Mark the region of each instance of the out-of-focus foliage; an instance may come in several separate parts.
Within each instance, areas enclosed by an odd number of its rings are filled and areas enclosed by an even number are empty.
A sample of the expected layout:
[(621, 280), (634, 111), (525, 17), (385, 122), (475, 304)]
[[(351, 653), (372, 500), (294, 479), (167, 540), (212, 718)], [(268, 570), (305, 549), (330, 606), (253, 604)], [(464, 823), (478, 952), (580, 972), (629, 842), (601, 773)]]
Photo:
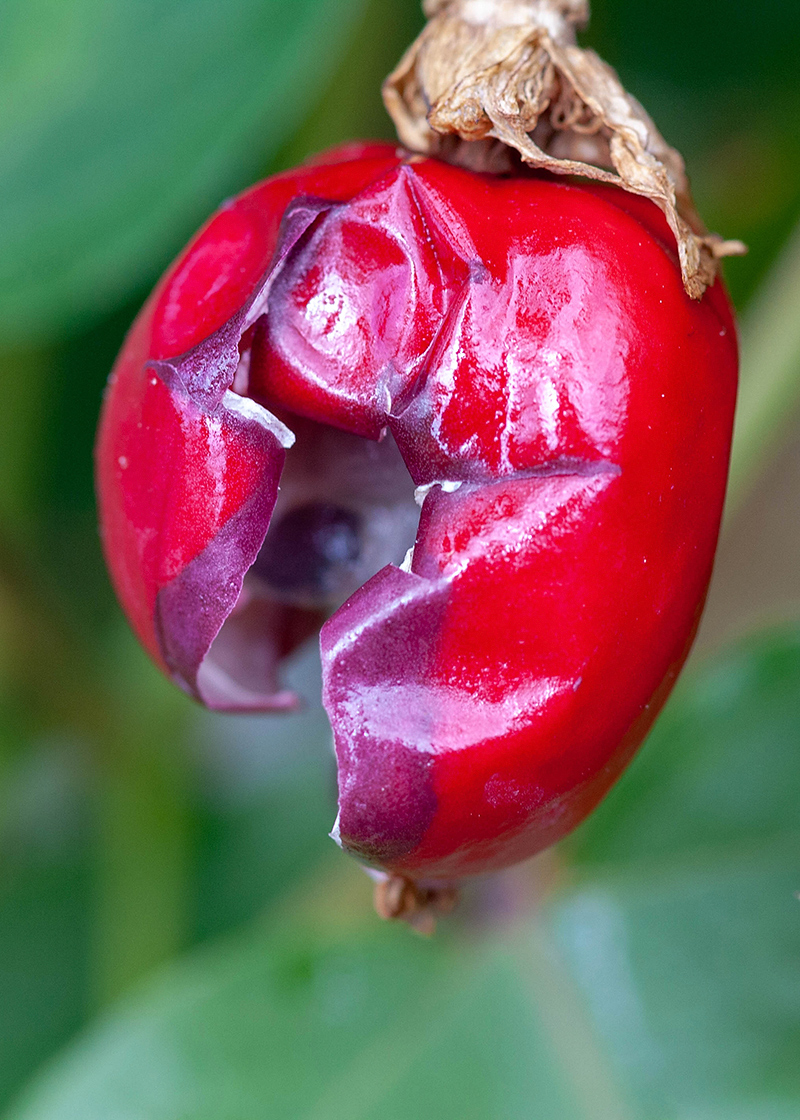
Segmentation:
[(366, 913), (367, 891), (345, 871), (311, 879), (275, 920), (175, 967), (71, 1052), (10, 1117), (14, 1120), (125, 1120), (278, 1116), (354, 1120), (547, 1116), (549, 1120), (727, 1117), (787, 1120), (800, 1111), (800, 903), (797, 899), (800, 765), (800, 631), (768, 636), (719, 660), (680, 689), (640, 757), (606, 803), (570, 844), (571, 879), (533, 917), (523, 910), (477, 941), (463, 926), (429, 945), (412, 940), (405, 930), (382, 930)]
[(4, 107), (0, 129), (0, 333), (9, 338), (39, 339), (77, 319), (93, 318), (126, 297), (178, 248), (188, 220), (197, 222), (294, 132), (335, 60), (364, 1), (285, 0), (170, 0), (62, 0), (5, 0), (0, 11), (0, 100)]
[[(61, 1065), (13, 1116), (256, 1119), (267, 1109), (288, 1117), (565, 1117), (762, 1120), (800, 1115), (799, 847), (800, 646), (791, 632), (733, 654), (681, 690), (634, 769), (588, 825), (558, 855), (560, 889), (536, 919), (525, 902), (509, 928), (491, 929), (469, 908), (433, 946), (376, 925), (359, 872), (329, 850), (336, 786), (313, 651), (291, 670), (310, 705), (299, 717), (226, 718), (206, 716), (156, 675), (126, 629), (106, 582), (94, 521), (91, 448), (103, 383), (137, 306), (165, 263), (223, 196), (330, 143), (357, 136), (391, 134), (377, 88), (422, 22), (417, 0), (8, 0), (0, 6), (0, 860), (0, 1109), (104, 1006), (200, 941), (224, 939), (175, 964)], [(751, 244), (751, 255), (727, 267), (733, 295), (744, 308), (800, 217), (800, 8), (795, 0), (595, 0), (587, 40), (608, 58), (686, 157), (708, 225)], [(788, 412), (791, 360), (773, 384), (772, 416)]]

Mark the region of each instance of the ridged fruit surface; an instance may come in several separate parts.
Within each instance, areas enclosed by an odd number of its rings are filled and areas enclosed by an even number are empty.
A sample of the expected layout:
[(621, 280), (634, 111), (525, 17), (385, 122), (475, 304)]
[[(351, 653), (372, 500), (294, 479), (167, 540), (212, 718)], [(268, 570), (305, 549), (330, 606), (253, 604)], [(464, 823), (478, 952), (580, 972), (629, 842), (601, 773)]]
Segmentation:
[(339, 769), (339, 815), (334, 833), (344, 847), (374, 866), (424, 879), (447, 879), (513, 864), (556, 841), (583, 819), (624, 769), (663, 704), (692, 643), (710, 577), (727, 477), (737, 374), (736, 326), (721, 282), (695, 302), (684, 293), (672, 235), (655, 205), (614, 188), (539, 176), (491, 177), (373, 143), (341, 149), (244, 192), (214, 215), (157, 287), (132, 329), (109, 381), (96, 453), (104, 549), (119, 597), (143, 644), (177, 683), (209, 706), (233, 710), (291, 709), (297, 699), (280, 684), (281, 660), (322, 626), (323, 698), (333, 729)]

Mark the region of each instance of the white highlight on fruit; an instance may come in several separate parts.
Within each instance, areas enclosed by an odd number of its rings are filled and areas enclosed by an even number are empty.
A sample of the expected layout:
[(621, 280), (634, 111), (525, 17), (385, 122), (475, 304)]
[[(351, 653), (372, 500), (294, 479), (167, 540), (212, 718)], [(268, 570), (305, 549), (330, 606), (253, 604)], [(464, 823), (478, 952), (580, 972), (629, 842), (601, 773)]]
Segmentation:
[(225, 408), (238, 414), (246, 419), (255, 421), (272, 433), (284, 449), (290, 449), (295, 444), (295, 435), (291, 430), (266, 409), (250, 398), (242, 397), (229, 389), (224, 395), (222, 403)]
[(407, 551), (403, 560), (399, 566), (400, 570), (408, 573), (412, 573), (412, 567), (414, 551), (414, 546), (411, 546)]
[(419, 486), (415, 489), (414, 496), (417, 505), (421, 507), (424, 503), (425, 499), (429, 493), (434, 487), (439, 486), (444, 493), (452, 493), (457, 491), (463, 484), (463, 480), (435, 480), (435, 481)]
[(389, 685), (385, 680), (375, 685), (362, 684), (351, 689), (339, 704), (338, 711), (348, 727), (362, 728), (366, 735), (379, 739), (391, 725), (393, 739), (408, 748), (428, 754), (477, 745), (490, 739), (497, 739), (527, 725), (534, 714), (539, 714), (560, 697), (572, 691), (571, 679), (542, 676), (510, 691), (499, 702), (483, 699), (478, 702), (470, 692), (453, 688), (448, 690), (446, 702), (437, 708), (437, 733), (435, 743), (431, 736), (430, 706), (431, 694), (429, 686), (419, 681)]

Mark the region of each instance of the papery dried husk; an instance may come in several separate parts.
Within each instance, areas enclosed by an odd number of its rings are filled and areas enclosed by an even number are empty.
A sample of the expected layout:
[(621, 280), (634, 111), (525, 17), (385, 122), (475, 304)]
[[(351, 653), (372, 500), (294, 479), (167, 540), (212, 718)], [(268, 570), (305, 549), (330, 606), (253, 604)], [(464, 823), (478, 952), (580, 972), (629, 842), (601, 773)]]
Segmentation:
[(377, 913), (384, 920), (405, 922), (423, 936), (432, 936), (436, 929), (437, 918), (449, 914), (458, 904), (459, 897), (458, 888), (452, 884), (429, 884), (419, 883), (406, 876), (375, 873), (374, 905)]
[(384, 100), (403, 144), (414, 151), (441, 156), (476, 169), (500, 171), (510, 166), (509, 148), (531, 167), (608, 182), (651, 199), (662, 209), (676, 238), (684, 285), (691, 298), (699, 299), (715, 279), (719, 258), (746, 252), (744, 244), (707, 233), (694, 207), (682, 156), (667, 144), (644, 109), (624, 88), (615, 71), (594, 52), (577, 46), (575, 30), (589, 20), (588, 0), (424, 0), (428, 24), (384, 84)]

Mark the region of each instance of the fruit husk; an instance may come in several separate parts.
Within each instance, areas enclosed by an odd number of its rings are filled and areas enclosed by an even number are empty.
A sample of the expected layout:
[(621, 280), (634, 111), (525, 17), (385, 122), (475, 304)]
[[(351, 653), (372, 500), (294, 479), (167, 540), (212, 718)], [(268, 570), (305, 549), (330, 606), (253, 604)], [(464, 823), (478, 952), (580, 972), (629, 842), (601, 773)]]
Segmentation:
[(458, 903), (458, 889), (452, 884), (431, 884), (419, 883), (406, 876), (377, 874), (375, 878), (374, 905), (379, 917), (387, 921), (403, 921), (422, 936), (432, 936), (436, 929), (437, 917), (449, 914)]
[(384, 100), (402, 143), (412, 151), (439, 156), (475, 169), (499, 172), (512, 169), (515, 152), (529, 167), (611, 183), (652, 200), (662, 209), (675, 236), (684, 286), (689, 296), (698, 300), (714, 281), (720, 258), (747, 252), (744, 244), (707, 233), (693, 203), (682, 156), (668, 145), (643, 107), (625, 90), (616, 72), (593, 51), (577, 46), (576, 31), (589, 20), (589, 0), (423, 0), (428, 23), (384, 84)]

